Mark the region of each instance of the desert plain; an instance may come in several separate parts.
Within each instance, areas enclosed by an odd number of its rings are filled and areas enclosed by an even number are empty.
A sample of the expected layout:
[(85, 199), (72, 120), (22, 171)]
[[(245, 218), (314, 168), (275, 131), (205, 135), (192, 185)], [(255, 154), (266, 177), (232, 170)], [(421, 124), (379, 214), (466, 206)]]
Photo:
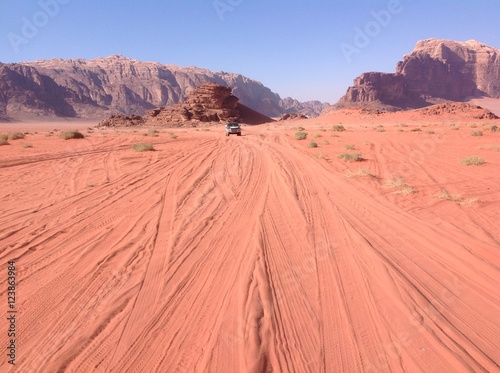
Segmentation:
[[(0, 148), (0, 267), (6, 276), (7, 261), (15, 259), (17, 275), (17, 355), (14, 367), (1, 358), (1, 372), (500, 372), (499, 280), (500, 216), (500, 131), (493, 131), (500, 120), (481, 120), (459, 114), (431, 116), (409, 112), (376, 114), (353, 109), (337, 111), (315, 118), (243, 127), (243, 136), (224, 136), (223, 125), (194, 128), (122, 128), (94, 129), (95, 123), (0, 123), (0, 133), (23, 131), (26, 136)], [(86, 138), (62, 140), (59, 133), (77, 127)], [(156, 151), (135, 152), (132, 144), (150, 143)], [(4, 352), (7, 346), (7, 322), (3, 322), (1, 339)], [(0, 319), (7, 319), (7, 304), (0, 306)], [(296, 132), (307, 132), (307, 139), (296, 140)], [(474, 164), (462, 163), (470, 156)]]

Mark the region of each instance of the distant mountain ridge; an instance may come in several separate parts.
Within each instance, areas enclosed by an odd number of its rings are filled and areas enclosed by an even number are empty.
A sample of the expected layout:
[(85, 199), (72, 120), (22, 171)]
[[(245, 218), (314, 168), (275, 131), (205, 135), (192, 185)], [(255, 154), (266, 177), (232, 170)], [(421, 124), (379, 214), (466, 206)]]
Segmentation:
[(104, 58), (86, 59), (57, 59), (7, 64), (0, 63), (0, 118), (60, 116), (65, 117), (96, 118), (108, 116), (115, 113), (144, 115), (147, 110), (176, 104), (184, 100), (200, 84), (210, 82), (228, 86), (239, 99), (241, 103), (268, 116), (279, 116), (285, 113), (302, 113), (312, 116), (318, 115), (328, 104), (315, 101), (304, 103), (288, 98), (284, 100), (261, 83), (239, 74), (223, 72), (213, 72), (203, 68), (166, 65), (155, 62), (144, 62), (116, 55)]
[(370, 72), (361, 74), (334, 107), (357, 106), (395, 110), (419, 108), (446, 101), (456, 101), (463, 102), (475, 97), (487, 97), (500, 99), (500, 50), (473, 40), (462, 42), (432, 38), (418, 42), (414, 50), (404, 56), (402, 61), (397, 64), (396, 73), (390, 73)]

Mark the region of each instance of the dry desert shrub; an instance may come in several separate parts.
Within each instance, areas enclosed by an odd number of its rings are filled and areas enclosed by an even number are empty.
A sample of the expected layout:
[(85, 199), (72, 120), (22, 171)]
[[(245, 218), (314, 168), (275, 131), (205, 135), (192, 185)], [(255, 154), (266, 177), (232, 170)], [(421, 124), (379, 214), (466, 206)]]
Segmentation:
[(317, 138), (322, 137), (322, 135), (318, 133), (317, 133), (313, 135), (313, 138)]
[(9, 140), (13, 140), (24, 139), (25, 135), (23, 133), (19, 132), (12, 132), (7, 135)]
[(321, 152), (317, 153), (314, 157), (317, 159), (327, 159), (327, 157), (325, 153), (324, 152)]
[(479, 198), (475, 197), (471, 198), (465, 199), (459, 202), (460, 205), (465, 206), (471, 206), (476, 204), (479, 203)]
[(416, 190), (412, 187), (408, 185), (406, 185), (399, 188), (395, 191), (393, 192), (396, 194), (406, 195), (416, 193)]
[(425, 132), (428, 134), (434, 134), (436, 133), (432, 130), (429, 130)]
[(30, 143), (22, 143), (21, 146), (23, 148), (33, 148), (33, 145)]
[(309, 145), (308, 143), (308, 148), (317, 148), (318, 146), (318, 144), (316, 142), (312, 141), (310, 141)]
[(456, 202), (458, 202), (462, 201), (462, 197), (459, 195), (458, 194), (454, 195), (448, 192), (448, 190), (441, 188), (440, 192), (436, 193), (434, 196), (434, 197), (439, 199), (448, 200)]
[(396, 194), (400, 194), (405, 195), (412, 194), (416, 192), (416, 190), (408, 184), (404, 178), (400, 176), (399, 176), (392, 179), (387, 180), (385, 186), (391, 188), (395, 188), (397, 189), (393, 192)]
[(476, 166), (481, 165), (485, 163), (485, 160), (482, 158), (478, 156), (474, 155), (470, 156), (469, 156), (461, 160), (461, 163), (467, 166), (474, 165)]
[(361, 153), (343, 153), (338, 156), (339, 159), (343, 159), (349, 162), (356, 162), (361, 161), (363, 160), (362, 155)]
[(0, 138), (0, 146), (9, 145), (10, 145), (8, 141), (6, 139), (2, 138)]
[(152, 144), (146, 143), (136, 143), (138, 144), (133, 144), (132, 147), (136, 152), (151, 151), (155, 151), (155, 150)]
[(370, 177), (374, 178), (375, 176), (367, 169), (363, 167), (361, 167), (354, 171), (352, 171), (348, 170), (345, 175), (349, 178), (364, 177)]
[(299, 126), (297, 127), (293, 127), (292, 130), (300, 132), (300, 131), (304, 131), (306, 129), (303, 127)]
[(342, 132), (345, 131), (345, 127), (342, 125), (335, 125), (332, 127), (332, 131), (338, 132)]
[(321, 145), (329, 145), (329, 142), (327, 140), (323, 140), (321, 143)]
[(481, 131), (471, 131), (470, 134), (472, 136), (482, 136), (483, 134), (483, 132)]
[(375, 127), (375, 131), (378, 132), (385, 132), (385, 128), (383, 126), (379, 125), (380, 126)]
[(307, 133), (305, 132), (296, 132), (295, 135), (295, 139), (298, 140), (303, 140), (307, 138)]
[(83, 139), (85, 136), (81, 133), (78, 131), (65, 131), (67, 132), (62, 132), (59, 137), (65, 140), (74, 139)]
[(456, 194), (452, 194), (448, 192), (445, 188), (441, 188), (440, 192), (436, 193), (434, 196), (436, 198), (455, 202), (463, 206), (471, 206), (476, 204), (479, 202), (479, 198), (475, 197), (466, 199), (462, 198), (460, 195)]
[(411, 132), (419, 132), (422, 130), (418, 127), (410, 129)]
[(355, 145), (353, 144), (346, 144), (345, 147), (346, 150), (355, 150)]
[(176, 139), (177, 137), (177, 135), (173, 132), (169, 132), (169, 137), (173, 139)]
[(500, 146), (492, 145), (488, 145), (490, 146), (483, 146), (479, 148), (482, 150), (492, 150), (496, 152), (500, 152)]

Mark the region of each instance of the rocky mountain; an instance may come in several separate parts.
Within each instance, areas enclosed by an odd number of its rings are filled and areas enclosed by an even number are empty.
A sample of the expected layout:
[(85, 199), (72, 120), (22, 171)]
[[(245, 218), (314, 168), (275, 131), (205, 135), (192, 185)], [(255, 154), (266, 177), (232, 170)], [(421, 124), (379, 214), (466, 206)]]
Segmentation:
[(445, 101), (465, 101), (473, 97), (483, 97), (500, 98), (500, 50), (472, 40), (465, 42), (435, 39), (427, 39), (417, 43), (415, 49), (404, 57), (397, 65), (395, 73), (387, 73), (371, 72), (362, 74), (354, 80), (354, 85), (348, 88), (347, 92), (334, 107), (357, 106), (365, 106), (393, 110), (423, 107)]
[(287, 114), (301, 114), (309, 117), (313, 117), (320, 113), (325, 109), (331, 105), (329, 103), (323, 102), (316, 100), (303, 102), (299, 102), (299, 101), (290, 97), (286, 97), (288, 98), (281, 99), (279, 104), (283, 111)]
[(13, 64), (0, 64), (0, 117), (41, 116), (53, 116), (95, 118), (108, 116), (113, 113), (142, 115), (149, 109), (173, 105), (183, 101), (200, 84), (210, 82), (228, 86), (244, 105), (269, 116), (279, 116), (288, 112), (307, 111), (309, 115), (319, 115), (321, 105), (293, 102), (289, 105), (281, 100), (280, 96), (259, 82), (237, 74), (222, 72), (215, 72), (195, 67), (182, 67), (151, 62), (143, 62), (116, 55), (89, 60), (79, 59), (55, 59)]

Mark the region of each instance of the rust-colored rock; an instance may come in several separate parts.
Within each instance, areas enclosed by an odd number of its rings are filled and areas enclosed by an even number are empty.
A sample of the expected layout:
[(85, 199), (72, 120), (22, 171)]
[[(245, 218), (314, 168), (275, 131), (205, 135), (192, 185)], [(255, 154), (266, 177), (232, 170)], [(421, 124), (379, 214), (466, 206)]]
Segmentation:
[(280, 121), (290, 120), (301, 119), (305, 119), (309, 118), (305, 115), (303, 114), (293, 113), (295, 114), (286, 114), (282, 116), (279, 120)]
[(121, 115), (111, 115), (109, 118), (102, 121), (96, 127), (124, 127), (139, 126), (144, 124), (144, 120), (141, 116), (133, 115), (129, 116)]
[(160, 126), (164, 125), (173, 126), (195, 126), (199, 122), (240, 121), (240, 113), (238, 107), (238, 98), (232, 95), (231, 88), (213, 83), (203, 83), (190, 93), (186, 101), (170, 107), (151, 110), (148, 111), (144, 119), (147, 125), (154, 126)]
[(394, 110), (424, 107), (446, 101), (465, 101), (472, 97), (483, 97), (500, 98), (500, 50), (475, 41), (459, 42), (447, 40), (429, 39), (418, 42), (414, 50), (405, 56), (397, 65), (396, 73), (392, 74), (373, 72), (363, 74), (354, 80), (354, 84), (338, 102), (335, 107), (356, 106), (379, 108), (386, 110)]
[(136, 116), (113, 115), (109, 118), (99, 123), (99, 127), (136, 126), (165, 127), (195, 127), (203, 125), (205, 123), (224, 123), (233, 121), (251, 124), (259, 124), (273, 121), (272, 119), (249, 108), (239, 103), (239, 99), (233, 95), (231, 88), (213, 83), (203, 83), (187, 96), (186, 101), (172, 106), (159, 108), (148, 110), (144, 117)]
[(434, 105), (416, 110), (419, 113), (423, 115), (434, 116), (439, 116), (453, 114), (451, 115), (458, 114), (463, 117), (468, 117), (476, 119), (500, 119), (500, 118), (490, 111), (480, 106), (475, 105), (467, 103), (457, 102), (445, 102), (445, 103)]

